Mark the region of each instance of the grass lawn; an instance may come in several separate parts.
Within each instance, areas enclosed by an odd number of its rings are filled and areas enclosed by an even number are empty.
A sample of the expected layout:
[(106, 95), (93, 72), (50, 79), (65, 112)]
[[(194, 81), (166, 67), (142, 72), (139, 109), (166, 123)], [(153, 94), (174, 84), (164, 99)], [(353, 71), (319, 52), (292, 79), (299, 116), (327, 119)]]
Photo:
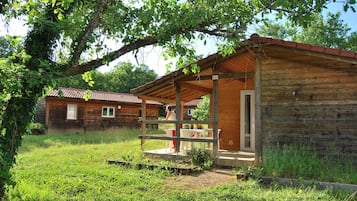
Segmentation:
[[(176, 190), (166, 184), (164, 179), (175, 176), (163, 170), (150, 170), (130, 168), (107, 164), (105, 159), (118, 159), (129, 156), (134, 157), (141, 155), (140, 142), (137, 138), (139, 130), (130, 130), (122, 129), (103, 133), (77, 134), (63, 134), (36, 136), (25, 136), (17, 158), (17, 163), (12, 170), (13, 180), (18, 184), (14, 187), (8, 186), (8, 200), (112, 200), (197, 200), (315, 200), (349, 200), (341, 197), (336, 197), (327, 191), (319, 191), (309, 188), (289, 188), (277, 186), (265, 187), (259, 186), (256, 181), (234, 182), (217, 187), (197, 190)], [(162, 141), (147, 141), (146, 149), (162, 148), (168, 142)]]

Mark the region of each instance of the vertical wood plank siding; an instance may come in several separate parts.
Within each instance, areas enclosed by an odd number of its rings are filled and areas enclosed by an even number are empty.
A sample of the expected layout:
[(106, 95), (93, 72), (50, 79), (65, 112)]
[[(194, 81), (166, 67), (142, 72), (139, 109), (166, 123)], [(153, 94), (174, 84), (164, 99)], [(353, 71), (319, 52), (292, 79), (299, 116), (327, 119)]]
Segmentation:
[(261, 79), (262, 129), (263, 149), (270, 145), (284, 144), (288, 143), (309, 144), (315, 145), (316, 149), (322, 152), (330, 151), (330, 154), (346, 154), (352, 159), (356, 160), (357, 156), (357, 69), (340, 67), (331, 68), (320, 66), (313, 66), (301, 63), (288, 62), (284, 60), (270, 58), (262, 61)]

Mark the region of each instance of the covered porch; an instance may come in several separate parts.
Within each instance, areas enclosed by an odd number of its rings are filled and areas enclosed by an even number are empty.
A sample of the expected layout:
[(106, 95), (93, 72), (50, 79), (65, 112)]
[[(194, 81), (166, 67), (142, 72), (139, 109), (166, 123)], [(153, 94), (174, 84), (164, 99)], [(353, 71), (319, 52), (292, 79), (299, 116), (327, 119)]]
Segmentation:
[[(175, 71), (156, 80), (139, 87), (131, 90), (132, 93), (139, 97), (142, 101), (142, 134), (139, 136), (144, 153), (151, 154), (173, 156), (185, 156), (188, 151), (193, 148), (202, 148), (211, 150), (216, 163), (226, 163), (222, 160), (245, 161), (249, 161), (251, 165), (257, 158), (255, 143), (256, 109), (255, 111), (256, 97), (256, 77), (259, 76), (259, 67), (255, 61), (254, 55), (244, 50), (233, 55), (224, 58), (217, 53), (195, 63), (200, 67), (200, 72), (196, 74), (190, 73), (185, 73), (183, 68)], [(210, 114), (208, 119), (203, 121), (191, 120), (183, 120), (183, 109), (184, 103), (204, 96), (205, 95), (210, 95)], [(176, 120), (171, 121), (161, 120), (150, 120), (146, 119), (146, 101), (152, 100), (176, 105)], [(165, 140), (169, 142), (168, 147), (158, 150), (144, 150), (145, 141), (150, 139), (161, 140)], [(147, 133), (147, 124), (172, 124), (172, 129), (167, 131), (163, 134)], [(243, 163), (238, 163), (234, 165), (227, 164), (227, 166), (242, 166)], [(195, 127), (190, 125), (203, 125), (202, 128)], [(185, 68), (189, 69), (190, 65)]]

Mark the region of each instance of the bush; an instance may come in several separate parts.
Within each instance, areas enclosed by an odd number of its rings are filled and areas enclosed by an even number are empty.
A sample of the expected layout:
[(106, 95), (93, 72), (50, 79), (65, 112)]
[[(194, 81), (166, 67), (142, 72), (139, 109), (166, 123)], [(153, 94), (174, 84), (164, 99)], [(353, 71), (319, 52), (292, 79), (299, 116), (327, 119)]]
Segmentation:
[(39, 123), (32, 123), (31, 125), (30, 123), (30, 127), (29, 125), (31, 131), (30, 134), (33, 135), (41, 135), (45, 134), (45, 129), (43, 124)]
[(211, 158), (211, 154), (209, 150), (201, 149), (193, 149), (188, 152), (187, 151), (187, 155), (191, 157), (193, 165), (197, 165), (205, 169), (210, 169), (213, 164), (213, 162)]

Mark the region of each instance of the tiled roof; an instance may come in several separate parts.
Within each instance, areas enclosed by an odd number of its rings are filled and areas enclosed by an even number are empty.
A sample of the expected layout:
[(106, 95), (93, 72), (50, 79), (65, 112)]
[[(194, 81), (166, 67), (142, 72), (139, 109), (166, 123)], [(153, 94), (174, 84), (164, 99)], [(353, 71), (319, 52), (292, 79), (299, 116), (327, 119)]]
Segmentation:
[[(91, 91), (90, 101), (91, 100), (114, 101), (116, 102), (127, 103), (137, 103), (141, 104), (142, 102), (138, 97), (131, 94), (121, 93), (108, 92), (100, 91)], [(47, 95), (47, 96), (52, 97), (59, 97), (59, 90), (63, 93), (60, 94), (65, 98), (83, 99), (86, 90), (81, 89), (69, 88), (58, 88), (60, 89), (58, 90), (51, 90)], [(146, 101), (147, 104), (150, 104), (161, 105), (161, 103), (154, 101)]]
[[(197, 104), (198, 104), (203, 100), (201, 99), (195, 99), (184, 103), (184, 106), (197, 106)], [(171, 106), (176, 106), (176, 104), (167, 104)]]
[(278, 39), (269, 38), (265, 37), (261, 37), (257, 34), (253, 34), (250, 38), (250, 41), (261, 43), (272, 44), (280, 46), (292, 48), (314, 52), (323, 53), (327, 54), (351, 58), (357, 58), (357, 52), (344, 50), (335, 48), (330, 48), (322, 46), (303, 43), (299, 43), (290, 41), (286, 41)]
[(184, 106), (197, 106), (197, 104), (198, 104), (203, 100), (201, 99), (196, 99), (192, 100), (188, 102), (185, 103)]

